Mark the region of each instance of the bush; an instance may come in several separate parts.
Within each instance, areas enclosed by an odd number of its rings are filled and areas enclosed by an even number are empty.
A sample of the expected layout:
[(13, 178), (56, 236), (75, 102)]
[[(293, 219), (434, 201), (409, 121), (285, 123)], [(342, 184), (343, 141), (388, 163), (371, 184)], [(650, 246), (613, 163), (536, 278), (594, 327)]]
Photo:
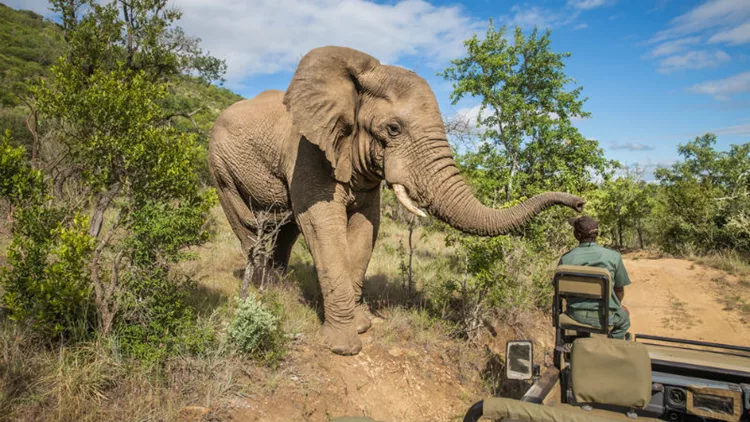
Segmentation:
[(284, 338), (281, 327), (280, 306), (276, 305), (270, 310), (251, 292), (245, 300), (237, 299), (237, 308), (236, 313), (229, 325), (228, 330), (229, 340), (242, 352), (255, 359), (265, 362), (275, 361), (284, 356)]
[(13, 320), (26, 322), (39, 333), (54, 338), (80, 339), (92, 331), (94, 313), (86, 263), (94, 247), (93, 239), (86, 233), (88, 221), (85, 217), (76, 215), (71, 224), (64, 224), (59, 213), (49, 209), (34, 208), (20, 210), (14, 229), (14, 236), (8, 252), (9, 268), (3, 268), (0, 274), (0, 283), (5, 289), (3, 300)]
[(166, 273), (164, 269), (138, 270), (127, 278), (122, 293), (122, 312), (116, 323), (115, 331), (119, 340), (121, 349), (125, 356), (133, 357), (146, 364), (164, 363), (167, 357), (180, 354), (202, 355), (208, 351), (214, 340), (214, 332), (211, 326), (201, 326), (193, 308), (188, 305), (189, 292), (195, 287), (195, 282), (190, 279), (178, 280)]
[(7, 253), (8, 266), (0, 269), (0, 285), (5, 290), (1, 301), (8, 310), (12, 320), (26, 323), (41, 335), (54, 339), (79, 339), (91, 332), (93, 310), (87, 264), (94, 247), (94, 239), (87, 234), (89, 219), (73, 211), (56, 207), (47, 200), (46, 186), (40, 172), (32, 168), (24, 157), (24, 147), (12, 148), (10, 132), (6, 131), (0, 142), (0, 197), (15, 207), (11, 232), (12, 240)]

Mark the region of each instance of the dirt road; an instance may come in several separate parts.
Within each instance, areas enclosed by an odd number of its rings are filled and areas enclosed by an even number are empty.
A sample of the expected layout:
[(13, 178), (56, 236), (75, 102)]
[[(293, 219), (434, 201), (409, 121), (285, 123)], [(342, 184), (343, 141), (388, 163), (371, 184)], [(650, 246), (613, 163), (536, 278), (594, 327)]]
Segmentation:
[(625, 304), (631, 312), (631, 332), (750, 346), (750, 315), (741, 309), (743, 303), (750, 304), (750, 288), (747, 281), (740, 277), (730, 275), (722, 271), (695, 264), (691, 261), (676, 259), (649, 259), (626, 254), (624, 262), (633, 284), (626, 289)]

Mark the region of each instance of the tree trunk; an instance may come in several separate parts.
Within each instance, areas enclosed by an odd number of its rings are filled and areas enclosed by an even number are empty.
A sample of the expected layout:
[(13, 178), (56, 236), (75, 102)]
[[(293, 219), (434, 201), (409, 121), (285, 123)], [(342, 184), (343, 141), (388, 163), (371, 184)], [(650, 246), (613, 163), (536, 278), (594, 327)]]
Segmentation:
[(104, 214), (109, 207), (112, 201), (120, 191), (121, 187), (121, 182), (116, 182), (109, 191), (106, 192), (99, 195), (93, 216), (92, 217), (89, 231), (89, 235), (95, 238), (97, 238), (101, 230), (104, 219)]
[(644, 246), (642, 232), (642, 228), (641, 224), (640, 219), (636, 221), (636, 228), (639, 241), (639, 243), (640, 249), (644, 249)]
[[(38, 130), (38, 112), (29, 104), (31, 110), (26, 120), (26, 125), (33, 138), (31, 157), (31, 164), (34, 169), (38, 168), (39, 141)], [(32, 121), (32, 117), (33, 119), (33, 124)]]
[(619, 248), (622, 249), (623, 249), (623, 229), (622, 218), (618, 216), (618, 228), (619, 244)]
[(516, 174), (517, 170), (517, 163), (514, 157), (511, 167), (508, 181), (506, 185), (506, 202), (510, 202), (512, 199), (512, 194), (514, 178)]
[(407, 275), (408, 279), (408, 295), (411, 300), (414, 289), (413, 282), (413, 266), (412, 268), (413, 260), (413, 255), (414, 249), (413, 240), (414, 223), (410, 222), (408, 226), (409, 228), (408, 244), (409, 248), (409, 252), (408, 271)]

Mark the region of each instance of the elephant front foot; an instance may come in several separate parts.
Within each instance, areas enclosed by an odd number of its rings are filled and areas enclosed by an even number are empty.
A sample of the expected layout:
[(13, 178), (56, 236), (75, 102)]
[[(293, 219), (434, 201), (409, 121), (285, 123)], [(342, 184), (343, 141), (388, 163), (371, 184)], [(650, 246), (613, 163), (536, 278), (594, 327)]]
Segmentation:
[(358, 336), (357, 331), (354, 324), (343, 326), (335, 327), (326, 321), (321, 328), (321, 334), (324, 344), (334, 353), (340, 355), (356, 355), (362, 350), (362, 343)]
[(365, 304), (361, 303), (355, 307), (354, 314), (354, 324), (358, 333), (363, 334), (371, 328), (372, 324), (370, 315), (369, 310)]

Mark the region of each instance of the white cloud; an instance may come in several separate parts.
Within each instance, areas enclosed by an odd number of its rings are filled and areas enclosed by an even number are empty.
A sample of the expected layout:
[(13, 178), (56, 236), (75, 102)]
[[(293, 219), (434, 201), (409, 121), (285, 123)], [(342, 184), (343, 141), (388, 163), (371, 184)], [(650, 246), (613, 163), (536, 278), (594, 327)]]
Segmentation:
[(690, 51), (683, 53), (670, 56), (660, 61), (659, 70), (660, 73), (671, 73), (678, 70), (687, 69), (694, 69), (713, 68), (729, 61), (731, 57), (723, 51), (717, 50), (710, 52), (709, 51)]
[[(510, 14), (500, 16), (500, 21), (509, 26), (518, 26), (525, 30), (530, 30), (536, 27), (543, 29), (552, 29), (575, 24), (577, 20), (585, 10), (593, 9), (600, 6), (614, 4), (617, 0), (569, 0), (565, 7), (555, 9), (542, 7), (528, 3), (518, 4), (513, 5), (510, 9)], [(588, 27), (588, 23), (579, 23), (574, 26), (573, 30), (580, 30)]]
[(708, 41), (710, 43), (718, 43), (725, 42), (732, 45), (736, 45), (750, 43), (750, 21), (749, 21), (734, 28), (720, 32), (712, 36)]
[(658, 32), (652, 40), (652, 42), (660, 42), (667, 39), (678, 37), (720, 27), (725, 27), (748, 21), (746, 20), (750, 18), (750, 3), (746, 0), (710, 0), (692, 9), (688, 12), (673, 19), (670, 24), (670, 27), (662, 31)]
[(301, 57), (311, 49), (326, 45), (341, 45), (361, 50), (374, 56), (385, 63), (393, 63), (407, 56), (423, 55), (438, 64), (463, 54), (463, 41), (485, 25), (470, 17), (458, 6), (435, 6), (423, 0), (404, 0), (389, 4), (378, 4), (364, 0), (258, 0), (246, 2), (231, 0), (174, 0), (172, 4), (184, 13), (179, 23), (187, 33), (202, 38), (201, 45), (213, 55), (227, 60), (228, 68), (227, 79), (236, 83), (249, 76), (293, 70)]
[(466, 108), (462, 108), (456, 111), (456, 115), (465, 120), (474, 123), (476, 123), (480, 113), (481, 104), (474, 105), (476, 106)]
[(583, 10), (587, 10), (592, 9), (603, 6), (612, 2), (605, 0), (568, 0), (567, 4), (568, 6)]
[(709, 67), (716, 67), (729, 61), (729, 55), (722, 50), (709, 51), (704, 48), (693, 48), (690, 52), (691, 46), (696, 46), (702, 43), (736, 45), (750, 43), (750, 0), (708, 0), (671, 20), (668, 27), (658, 32), (649, 40), (649, 44), (656, 44), (649, 53), (645, 55), (646, 58), (667, 57), (659, 60), (659, 72), (668, 73), (678, 69), (699, 69)]
[(647, 57), (658, 57), (671, 55), (686, 50), (691, 45), (697, 44), (701, 41), (701, 37), (697, 36), (692, 37), (688, 37), (664, 42), (660, 44), (649, 53)]
[(529, 30), (538, 27), (541, 29), (550, 29), (570, 23), (577, 16), (571, 15), (567, 15), (554, 10), (544, 8), (534, 5), (525, 4), (521, 5), (518, 4), (511, 7), (511, 15), (501, 16), (501, 20), (509, 26), (518, 26), (525, 30)]
[(746, 136), (750, 135), (750, 124), (741, 124), (743, 125), (738, 125), (715, 129), (708, 131), (715, 134), (719, 136), (724, 135), (735, 135)]
[(689, 92), (711, 95), (720, 99), (726, 99), (731, 95), (737, 94), (750, 91), (750, 71), (746, 71), (723, 79), (697, 84), (689, 88)]
[(630, 142), (632, 143), (624, 143), (612, 142), (610, 145), (610, 149), (615, 150), (641, 151), (647, 151), (655, 149), (653, 146), (640, 143)]

